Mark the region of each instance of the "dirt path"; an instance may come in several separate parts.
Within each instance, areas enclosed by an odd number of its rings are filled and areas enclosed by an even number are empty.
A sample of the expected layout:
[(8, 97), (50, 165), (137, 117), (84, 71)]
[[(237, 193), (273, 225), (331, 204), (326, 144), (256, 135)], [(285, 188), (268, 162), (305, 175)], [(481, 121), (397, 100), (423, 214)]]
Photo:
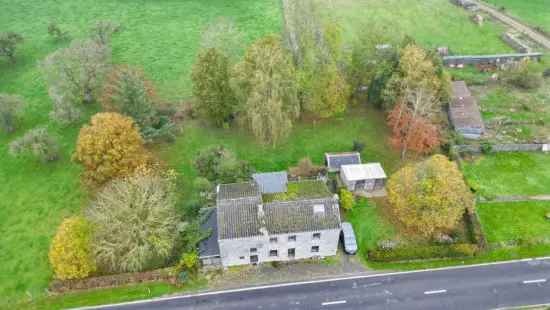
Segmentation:
[(477, 0), (471, 0), (478, 5), (480, 9), (486, 12), (503, 23), (520, 32), (528, 36), (534, 41), (547, 49), (550, 49), (550, 39), (536, 31), (535, 31), (528, 26), (502, 12), (487, 4)]
[(488, 203), (495, 202), (495, 203), (502, 202), (515, 202), (536, 201), (550, 201), (550, 195), (546, 195), (526, 196), (521, 196), (517, 195), (519, 196), (498, 196), (488, 201), (483, 201), (486, 202), (490, 202)]

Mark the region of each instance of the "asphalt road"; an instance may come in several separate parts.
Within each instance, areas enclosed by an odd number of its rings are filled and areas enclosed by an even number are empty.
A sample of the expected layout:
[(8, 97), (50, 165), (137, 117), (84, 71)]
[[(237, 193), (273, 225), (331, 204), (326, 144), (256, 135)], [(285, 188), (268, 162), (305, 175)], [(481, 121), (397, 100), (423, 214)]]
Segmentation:
[(132, 310), (143, 309), (182, 309), (211, 310), (215, 309), (232, 310), (261, 309), (298, 309), (302, 310), (309, 309), (335, 310), (348, 309), (378, 309), (382, 310), (395, 309), (416, 309), (420, 310), (439, 309), (491, 309), (514, 306), (550, 303), (550, 259), (538, 259), (534, 260), (469, 267), (390, 274), (287, 284), (220, 292), (214, 292), (133, 303), (106, 306), (102, 309)]

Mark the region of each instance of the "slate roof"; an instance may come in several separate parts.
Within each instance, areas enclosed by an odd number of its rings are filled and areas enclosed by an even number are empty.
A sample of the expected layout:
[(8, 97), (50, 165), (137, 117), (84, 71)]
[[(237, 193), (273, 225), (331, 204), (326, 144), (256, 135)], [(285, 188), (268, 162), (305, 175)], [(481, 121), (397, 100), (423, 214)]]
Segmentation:
[[(262, 198), (257, 187), (253, 186), (248, 183), (241, 183), (218, 186), (217, 215), (218, 236), (219, 240), (242, 238), (271, 234), (277, 234), (295, 232), (315, 231), (339, 228), (340, 222), (338, 199), (330, 194), (323, 198), (309, 199), (301, 199), (293, 201), (277, 201), (263, 204)], [(238, 197), (239, 192), (243, 195)], [(324, 212), (315, 212), (320, 210)]]
[(259, 197), (260, 195), (259, 188), (256, 182), (241, 182), (243, 183), (222, 184), (218, 185), (217, 190), (217, 199), (220, 200), (241, 199), (246, 197), (251, 198)]
[(465, 130), (467, 131), (473, 129), (478, 130), (481, 134), (484, 130), (484, 125), (477, 100), (472, 96), (464, 81), (457, 81), (452, 84), (453, 93), (449, 109), (449, 115), (452, 123), (456, 130), (460, 131)]
[[(326, 230), (329, 229), (338, 229), (340, 226), (340, 219), (338, 199), (334, 197), (326, 197), (328, 198), (306, 200), (279, 202), (275, 202), (267, 204), (263, 207), (266, 228), (269, 234), (280, 234)], [(322, 210), (322, 212), (314, 212)]]
[(361, 162), (360, 154), (357, 152), (348, 152), (344, 153), (325, 153), (325, 160), (329, 171), (334, 172), (339, 171), (341, 166), (344, 165), (360, 164)]
[(260, 193), (265, 194), (282, 193), (287, 191), (288, 175), (286, 171), (279, 172), (259, 173), (252, 174), (252, 177), (256, 182), (259, 185)]
[(216, 256), (220, 256), (220, 252), (218, 240), (217, 217), (217, 211), (212, 209), (208, 218), (205, 222), (201, 224), (201, 229), (205, 231), (211, 229), (212, 232), (208, 238), (202, 240), (199, 244), (199, 257), (202, 258)]
[(349, 165), (345, 165), (341, 167), (342, 172), (345, 176), (347, 180), (352, 181), (364, 180), (379, 179), (383, 179), (387, 178), (387, 177), (380, 163), (367, 163), (369, 164)]

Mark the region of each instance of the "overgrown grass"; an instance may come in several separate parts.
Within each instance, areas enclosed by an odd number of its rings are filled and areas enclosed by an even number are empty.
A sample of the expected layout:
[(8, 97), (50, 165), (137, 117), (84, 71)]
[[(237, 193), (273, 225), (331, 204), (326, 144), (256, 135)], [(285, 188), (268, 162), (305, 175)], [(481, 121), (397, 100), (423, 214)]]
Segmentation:
[(433, 0), (413, 1), (391, 0), (371, 0), (367, 1), (347, 0), (319, 0), (327, 10), (327, 14), (331, 14), (343, 23), (346, 39), (351, 40), (361, 33), (382, 25), (387, 26), (387, 31), (395, 35), (404, 34), (408, 35), (429, 48), (435, 48), (443, 46), (449, 47), (451, 52), (459, 54), (485, 54), (511, 52), (511, 48), (499, 38), (504, 29), (499, 25), (488, 21), (481, 27), (474, 24), (470, 19), (467, 11), (451, 4), (449, 0)]
[(396, 234), (394, 227), (385, 219), (380, 212), (379, 208), (374, 202), (363, 199), (359, 199), (355, 204), (352, 210), (345, 213), (344, 218), (352, 224), (356, 237), (359, 250), (358, 253), (365, 262), (367, 259), (367, 253), (369, 249), (376, 248), (378, 241), (386, 239), (386, 240), (393, 239)]
[(360, 107), (352, 109), (341, 117), (315, 123), (298, 123), (293, 130), (291, 136), (282, 144), (274, 148), (257, 144), (249, 132), (233, 128), (229, 129), (212, 128), (195, 121), (188, 123), (183, 130), (183, 134), (175, 143), (160, 150), (161, 157), (172, 167), (182, 174), (185, 178), (184, 191), (192, 193), (191, 182), (197, 173), (193, 166), (193, 161), (200, 150), (212, 145), (223, 145), (235, 152), (239, 158), (247, 160), (259, 171), (265, 172), (286, 170), (289, 166), (295, 166), (301, 158), (310, 157), (315, 164), (324, 164), (324, 152), (351, 151), (354, 140), (364, 143), (365, 147), (361, 155), (363, 161), (368, 162), (372, 161), (381, 162), (388, 174), (393, 172), (400, 163), (398, 153), (386, 144), (386, 138), (388, 134), (384, 115), (378, 110)]
[[(160, 96), (171, 102), (189, 97), (191, 89), (190, 70), (197, 51), (200, 33), (207, 24), (222, 16), (234, 19), (237, 25), (245, 34), (246, 44), (266, 34), (280, 31), (281, 19), (279, 0), (263, 0), (255, 1), (241, 0), (231, 1), (217, 0), (155, 1), (139, 0), (133, 1), (83, 0), (78, 2), (65, 0), (24, 0), (16, 1), (0, 0), (0, 30), (20, 32), (26, 39), (17, 52), (17, 64), (10, 64), (5, 58), (0, 58), (0, 91), (22, 95), (27, 103), (19, 130), (11, 135), (0, 134), (0, 251), (0, 309), (5, 304), (31, 296), (35, 298), (42, 296), (51, 276), (47, 256), (50, 240), (62, 218), (78, 212), (87, 202), (87, 195), (81, 190), (79, 182), (80, 168), (70, 160), (78, 132), (79, 126), (65, 128), (49, 123), (47, 114), (51, 109), (51, 101), (36, 64), (48, 54), (61, 47), (67, 46), (69, 42), (55, 42), (48, 36), (47, 27), (51, 21), (55, 21), (74, 38), (84, 38), (95, 20), (111, 20), (122, 25), (123, 31), (115, 36), (113, 43), (113, 59), (115, 63), (125, 63), (142, 67), (146, 75), (157, 86)], [(62, 159), (56, 163), (42, 165), (30, 159), (13, 159), (7, 153), (7, 144), (26, 130), (39, 125), (46, 125), (58, 138), (62, 146)], [(94, 112), (92, 107), (87, 114)]]
[(550, 33), (550, 12), (549, 8), (550, 4), (547, 0), (483, 0), (499, 8), (504, 8), (505, 12), (515, 17), (532, 26), (539, 27)]
[(494, 203), (478, 204), (477, 211), (484, 229), (488, 242), (492, 243), (507, 242), (511, 242), (521, 240), (538, 240), (546, 238), (550, 242), (550, 221), (545, 218), (546, 214), (550, 213), (550, 202), (513, 202), (509, 203)]
[(470, 186), (477, 190), (479, 194), (490, 198), (496, 195), (537, 195), (550, 194), (550, 155), (539, 153), (499, 153), (493, 155), (483, 156), (472, 162), (465, 162), (463, 171), (467, 179)]

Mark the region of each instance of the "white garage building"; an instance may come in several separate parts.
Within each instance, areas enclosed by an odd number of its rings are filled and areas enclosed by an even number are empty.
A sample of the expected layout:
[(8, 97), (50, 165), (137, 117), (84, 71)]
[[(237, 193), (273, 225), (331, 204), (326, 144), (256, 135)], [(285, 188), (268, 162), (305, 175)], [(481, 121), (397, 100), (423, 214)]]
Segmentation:
[(350, 191), (362, 191), (371, 192), (383, 189), (385, 185), (387, 177), (380, 163), (369, 163), (367, 164), (361, 164), (345, 165), (341, 166), (340, 177), (346, 188)]

